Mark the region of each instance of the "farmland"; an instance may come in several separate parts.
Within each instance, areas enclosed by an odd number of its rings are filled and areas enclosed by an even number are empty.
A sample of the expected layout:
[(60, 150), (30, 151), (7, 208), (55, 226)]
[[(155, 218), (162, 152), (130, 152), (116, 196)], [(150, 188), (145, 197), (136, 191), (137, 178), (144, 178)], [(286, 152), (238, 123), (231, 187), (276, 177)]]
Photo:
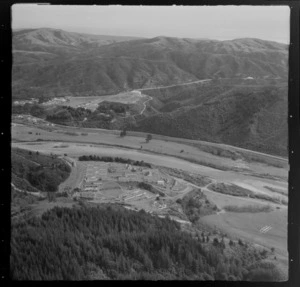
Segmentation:
[[(254, 154), (262, 160), (258, 162), (254, 160), (250, 162), (246, 159), (235, 159), (212, 154), (200, 146), (209, 146), (208, 143), (178, 139), (168, 137), (153, 135), (153, 139), (148, 143), (145, 142), (146, 133), (128, 132), (127, 136), (123, 138), (119, 137), (120, 131), (111, 131), (98, 129), (82, 128), (75, 128), (46, 123), (47, 122), (33, 118), (28, 119), (24, 117), (16, 120), (17, 125), (11, 130), (14, 140), (31, 141), (41, 140), (50, 141), (75, 142), (79, 143), (102, 144), (140, 150), (173, 156), (188, 160), (206, 166), (223, 170), (233, 170), (245, 173), (256, 173), (259, 175), (266, 174), (263, 176), (275, 177), (287, 179), (288, 172), (287, 171), (288, 165), (286, 160), (282, 158), (269, 156), (258, 153)], [(238, 152), (242, 155), (251, 153), (251, 151), (244, 150), (242, 151), (238, 148), (225, 146), (221, 144), (210, 144), (212, 146), (216, 146), (225, 150), (229, 149)], [(38, 123), (33, 122), (33, 120), (38, 121)]]

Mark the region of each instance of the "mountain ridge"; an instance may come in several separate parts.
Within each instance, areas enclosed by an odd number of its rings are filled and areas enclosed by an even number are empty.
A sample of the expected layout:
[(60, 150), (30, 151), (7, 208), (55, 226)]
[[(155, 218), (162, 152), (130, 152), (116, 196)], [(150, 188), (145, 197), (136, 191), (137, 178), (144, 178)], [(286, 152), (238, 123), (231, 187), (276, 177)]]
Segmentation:
[(257, 39), (242, 39), (227, 41), (189, 39), (162, 36), (146, 39), (134, 39), (123, 41), (113, 42), (88, 35), (66, 32), (62, 30), (52, 30), (46, 29), (46, 34), (38, 34), (42, 30), (38, 30), (21, 32), (21, 36), (14, 35), (13, 40), (13, 97), (23, 98), (21, 90), (26, 90), (25, 94), (39, 95), (41, 97), (53, 94), (57, 96), (78, 95), (78, 96), (111, 94), (126, 90), (170, 85), (210, 78), (254, 77), (269, 78), (287, 78), (288, 70), (288, 51), (286, 45)]

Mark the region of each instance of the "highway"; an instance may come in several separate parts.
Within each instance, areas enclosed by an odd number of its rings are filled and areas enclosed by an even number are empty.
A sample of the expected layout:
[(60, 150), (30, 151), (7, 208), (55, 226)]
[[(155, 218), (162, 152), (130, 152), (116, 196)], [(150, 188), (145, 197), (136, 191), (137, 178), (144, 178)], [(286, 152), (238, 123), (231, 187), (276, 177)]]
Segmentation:
[(162, 89), (174, 87), (181, 86), (191, 85), (194, 84), (208, 82), (212, 80), (210, 79), (201, 79), (203, 80), (199, 80), (191, 82), (184, 83), (171, 85), (158, 87), (146, 88), (136, 89), (139, 91), (154, 90), (158, 89)]

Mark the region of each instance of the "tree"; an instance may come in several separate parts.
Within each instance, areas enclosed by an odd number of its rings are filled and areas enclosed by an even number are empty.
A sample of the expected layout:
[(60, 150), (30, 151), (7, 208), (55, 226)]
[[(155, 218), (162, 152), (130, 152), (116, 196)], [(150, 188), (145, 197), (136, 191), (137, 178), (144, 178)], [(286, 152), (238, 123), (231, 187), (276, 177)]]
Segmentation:
[(214, 238), (213, 243), (214, 246), (218, 246), (219, 244), (219, 242), (217, 238)]
[(64, 189), (64, 192), (68, 194), (71, 193), (72, 189), (70, 186), (66, 186)]
[(120, 137), (122, 137), (126, 136), (127, 132), (125, 128), (120, 132)]
[(49, 203), (50, 202), (55, 202), (56, 200), (56, 196), (55, 192), (49, 192), (48, 190), (47, 195)]
[(147, 134), (146, 139), (147, 144), (152, 138), (152, 135), (151, 134)]

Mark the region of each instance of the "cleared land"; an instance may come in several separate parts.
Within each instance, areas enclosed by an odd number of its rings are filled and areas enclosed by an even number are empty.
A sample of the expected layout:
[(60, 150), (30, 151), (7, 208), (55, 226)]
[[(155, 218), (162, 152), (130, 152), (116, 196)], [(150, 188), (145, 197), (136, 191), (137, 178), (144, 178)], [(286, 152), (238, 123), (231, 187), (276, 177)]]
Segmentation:
[(148, 96), (144, 95), (139, 91), (129, 91), (131, 92), (126, 92), (117, 94), (115, 95), (101, 96), (79, 97), (69, 97), (68, 96), (67, 101), (50, 101), (45, 103), (44, 105), (48, 106), (49, 105), (58, 105), (69, 106), (73, 108), (78, 108), (80, 107), (92, 110), (93, 111), (97, 109), (99, 103), (103, 102), (104, 101), (120, 103), (127, 104), (134, 104), (140, 101), (144, 100), (148, 98)]
[[(221, 215), (212, 215), (201, 218), (203, 222), (222, 230), (227, 233), (235, 236), (238, 238), (243, 238), (268, 248), (275, 247), (276, 253), (287, 259), (287, 209), (282, 209), (280, 210), (276, 210), (272, 212), (250, 213), (246, 213), (226, 212)], [(273, 227), (269, 231), (264, 233), (260, 232), (261, 228), (267, 226)]]
[(214, 155), (204, 150), (200, 150), (198, 146), (194, 146), (190, 145), (190, 140), (178, 142), (178, 139), (174, 139), (166, 137), (157, 137), (156, 134), (148, 144), (145, 140), (146, 134), (140, 133), (130, 134), (124, 138), (119, 137), (120, 131), (110, 131), (97, 129), (79, 128), (73, 128), (55, 125), (52, 127), (45, 126), (45, 124), (32, 124), (31, 126), (17, 125), (12, 128), (12, 136), (13, 140), (31, 141), (35, 141), (39, 139), (45, 140), (66, 142), (99, 143), (108, 145), (119, 146), (135, 149), (140, 149), (156, 153), (174, 156), (192, 161), (199, 164), (224, 170), (228, 169), (245, 173), (252, 173), (263, 174), (268, 177), (277, 177), (287, 179), (288, 173), (287, 167), (288, 167), (287, 161), (280, 159), (276, 159), (284, 166), (280, 167), (276, 167), (268, 164), (268, 160), (274, 161), (273, 156), (269, 160), (268, 155), (262, 156), (265, 162), (249, 162), (246, 160), (235, 160), (231, 158)]

